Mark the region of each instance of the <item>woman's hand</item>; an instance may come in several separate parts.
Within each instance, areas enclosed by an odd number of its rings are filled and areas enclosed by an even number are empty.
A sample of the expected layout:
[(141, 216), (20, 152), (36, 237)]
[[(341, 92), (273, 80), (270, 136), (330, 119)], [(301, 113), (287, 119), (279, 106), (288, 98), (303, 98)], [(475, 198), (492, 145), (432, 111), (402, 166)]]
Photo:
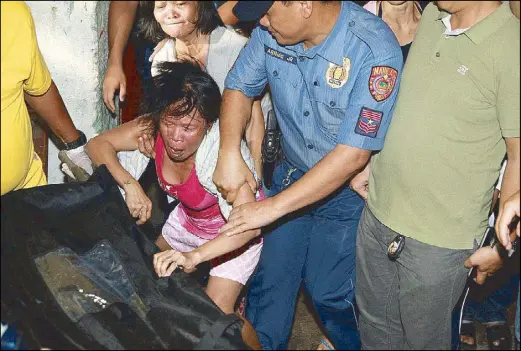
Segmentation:
[(125, 192), (125, 200), (129, 209), (130, 213), (134, 218), (138, 218), (137, 224), (139, 225), (143, 224), (151, 217), (152, 203), (143, 190), (140, 184), (133, 178), (129, 178), (128, 180), (124, 182), (123, 188)]
[(194, 271), (196, 266), (200, 263), (200, 255), (196, 250), (189, 252), (182, 253), (173, 249), (154, 254), (153, 262), (154, 268), (159, 277), (165, 277), (170, 276), (173, 272), (178, 266), (182, 268), (186, 273), (190, 273)]
[(156, 154), (155, 152), (153, 135), (147, 133), (143, 133), (138, 139), (138, 147), (140, 152), (146, 156), (150, 158), (155, 159)]

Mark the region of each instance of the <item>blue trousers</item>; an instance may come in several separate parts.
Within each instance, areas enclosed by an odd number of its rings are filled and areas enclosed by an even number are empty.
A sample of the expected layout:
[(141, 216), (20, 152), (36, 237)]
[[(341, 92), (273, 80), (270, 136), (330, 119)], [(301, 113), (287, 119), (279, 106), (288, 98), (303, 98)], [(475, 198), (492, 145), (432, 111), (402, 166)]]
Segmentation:
[[(246, 317), (255, 327), (263, 349), (286, 349), (294, 316), (297, 295), (302, 282), (306, 293), (310, 296), (314, 307), (331, 341), (337, 349), (360, 349), (360, 343), (357, 316), (354, 299), (356, 234), (359, 220), (364, 204), (363, 200), (346, 186), (337, 191), (318, 203), (284, 217), (272, 226), (264, 237), (263, 249), (258, 267), (252, 278), (246, 302)], [(305, 174), (295, 169), (284, 160), (274, 171), (270, 197), (282, 191)]]

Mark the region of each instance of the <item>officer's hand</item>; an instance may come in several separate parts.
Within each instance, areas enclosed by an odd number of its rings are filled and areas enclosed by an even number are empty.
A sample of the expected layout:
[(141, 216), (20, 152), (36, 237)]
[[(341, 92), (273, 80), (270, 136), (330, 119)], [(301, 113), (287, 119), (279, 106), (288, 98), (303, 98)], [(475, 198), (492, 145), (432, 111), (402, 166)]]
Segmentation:
[(475, 266), (477, 273), (474, 281), (479, 284), (483, 284), (488, 276), (493, 275), (497, 270), (501, 268), (503, 262), (501, 257), (496, 249), (487, 246), (480, 248), (473, 253), (469, 258), (467, 258), (464, 264), (466, 268), (470, 268)]
[(234, 152), (226, 152), (220, 149), (216, 168), (213, 175), (213, 181), (225, 200), (230, 203), (234, 202), (238, 194), (240, 188), (247, 182), (254, 195), (257, 192), (257, 183), (252, 173), (243, 159), (240, 151)]
[[(509, 251), (512, 247), (510, 236), (510, 231), (509, 227), (511, 223), (515, 216), (520, 216), (520, 192), (518, 191), (506, 200), (501, 208), (500, 207), (498, 218), (495, 225), (495, 229), (498, 236), (499, 240), (504, 247)], [(517, 225), (516, 232), (517, 236), (520, 236), (520, 226), (519, 221)]]
[(103, 100), (108, 109), (113, 113), (115, 113), (114, 97), (116, 90), (119, 90), (119, 100), (124, 101), (126, 97), (126, 78), (123, 69), (122, 65), (113, 64), (109, 64), (104, 80), (103, 85)]
[(357, 193), (365, 200), (367, 200), (368, 192), (368, 184), (370, 172), (370, 163), (368, 163), (364, 170), (351, 179), (351, 180), (349, 184), (350, 188)]
[[(233, 236), (251, 230), (257, 230), (276, 221), (283, 213), (275, 207), (273, 198), (266, 198), (265, 200), (249, 202), (233, 208), (228, 219), (228, 221), (219, 231), (219, 233), (229, 236)], [(260, 229), (256, 234), (256, 235), (260, 235)]]

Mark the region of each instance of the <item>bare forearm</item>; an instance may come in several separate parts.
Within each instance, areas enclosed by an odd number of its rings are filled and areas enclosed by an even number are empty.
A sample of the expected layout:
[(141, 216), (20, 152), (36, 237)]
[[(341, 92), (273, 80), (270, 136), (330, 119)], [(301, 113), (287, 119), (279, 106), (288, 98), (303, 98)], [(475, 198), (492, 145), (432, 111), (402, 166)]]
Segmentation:
[(253, 99), (247, 97), (240, 91), (224, 89), (223, 100), (219, 121), (220, 125), (220, 150), (229, 151), (235, 151), (240, 152), (240, 144), (247, 125), (250, 120), (252, 107)]
[(109, 64), (114, 64), (121, 65), (122, 61), (123, 53), (130, 35), (133, 25), (139, 1), (111, 1), (110, 3), (108, 20)]
[(67, 143), (77, 140), (80, 136), (65, 106), (61, 96), (54, 82), (52, 82), (50, 87), (44, 95), (34, 96), (25, 93), (25, 100), (49, 126), (55, 135), (57, 135), (62, 141)]
[(360, 171), (366, 164), (372, 151), (352, 148), (344, 145), (338, 145), (312, 168), (301, 178), (287, 189), (277, 195), (273, 199), (274, 205), (281, 214), (287, 214), (314, 203), (324, 198), (340, 187), (354, 174)]
[(520, 172), (519, 174), (520, 165), (519, 158), (513, 159), (509, 158), (505, 172), (501, 188), (500, 197), (500, 207), (503, 207), (506, 200), (509, 198), (520, 189)]
[[(257, 236), (255, 231), (248, 231), (242, 234), (230, 237), (225, 235), (221, 235), (211, 240), (195, 250), (199, 256), (200, 262), (207, 261), (233, 251), (242, 247)], [(236, 200), (232, 207), (236, 207), (248, 202), (255, 201), (255, 198), (248, 185), (244, 184), (240, 189)]]
[(85, 150), (95, 166), (105, 165), (120, 187), (124, 188), (126, 182), (135, 180), (129, 172), (124, 169), (117, 156), (117, 152), (111, 143), (97, 137), (90, 140)]
[(258, 100), (253, 103), (252, 116), (247, 126), (245, 135), (247, 144), (252, 154), (254, 160), (255, 166), (255, 170), (260, 178), (262, 174), (262, 143), (264, 136), (265, 132), (264, 119), (261, 107), (260, 100)]

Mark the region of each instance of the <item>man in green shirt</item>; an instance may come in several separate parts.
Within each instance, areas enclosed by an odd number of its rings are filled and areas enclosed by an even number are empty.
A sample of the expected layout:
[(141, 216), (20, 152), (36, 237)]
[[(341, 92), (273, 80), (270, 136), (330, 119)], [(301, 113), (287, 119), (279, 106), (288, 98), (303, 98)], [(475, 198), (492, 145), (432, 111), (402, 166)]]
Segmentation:
[[(432, 4), (426, 8), (402, 75), (402, 81), (394, 114), (382, 151), (372, 158), (367, 205), (360, 221), (357, 242), (357, 276), (356, 299), (360, 309), (360, 330), (363, 348), (420, 349), (449, 349), (451, 344), (451, 313), (465, 285), (467, 271), (463, 263), (477, 245), (487, 226), (488, 211), (503, 156), (507, 153), (508, 163), (501, 191), (503, 201), (519, 188), (519, 125), (520, 31), (519, 20), (512, 15), (508, 2), (492, 1), (438, 1), (436, 6)], [(389, 260), (387, 248), (396, 237), (405, 243), (398, 258)]]

